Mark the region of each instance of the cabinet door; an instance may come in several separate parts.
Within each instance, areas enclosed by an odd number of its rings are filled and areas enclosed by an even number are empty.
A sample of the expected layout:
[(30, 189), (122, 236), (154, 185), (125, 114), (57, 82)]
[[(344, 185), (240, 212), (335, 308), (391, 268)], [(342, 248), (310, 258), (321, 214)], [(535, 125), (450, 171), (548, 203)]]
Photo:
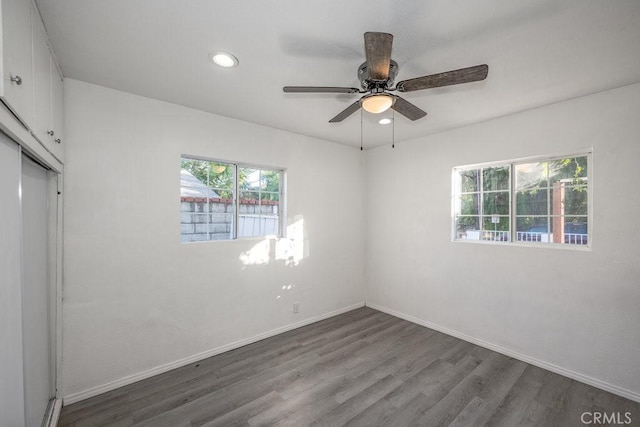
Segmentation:
[(63, 80), (56, 65), (55, 61), (51, 56), (50, 65), (51, 97), (52, 121), (52, 128), (55, 133), (53, 137), (53, 142), (52, 153), (57, 157), (60, 162), (64, 162), (64, 151), (65, 147), (64, 130), (64, 114), (63, 91)]
[(37, 11), (32, 6), (31, 20), (33, 41), (32, 39), (33, 80), (34, 100), (34, 115), (32, 123), (32, 130), (35, 136), (45, 147), (51, 151), (51, 146), (53, 142), (51, 117), (52, 113), (50, 71), (50, 52), (47, 43), (47, 37), (41, 20)]
[(33, 96), (32, 65), (30, 1), (20, 0), (1, 0), (2, 32), (2, 57), (0, 61), (2, 65), (2, 79), (0, 85), (0, 95), (5, 103), (24, 125), (28, 126), (33, 114)]

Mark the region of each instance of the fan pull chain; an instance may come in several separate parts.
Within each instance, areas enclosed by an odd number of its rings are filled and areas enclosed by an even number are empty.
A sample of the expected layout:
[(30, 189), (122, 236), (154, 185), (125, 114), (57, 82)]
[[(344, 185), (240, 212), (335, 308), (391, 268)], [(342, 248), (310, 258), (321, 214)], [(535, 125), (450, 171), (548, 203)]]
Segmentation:
[(395, 148), (395, 111), (396, 110), (392, 109), (392, 148)]
[(364, 109), (360, 108), (361, 118), (360, 123), (361, 131), (360, 146), (360, 150), (363, 151), (363, 110)]

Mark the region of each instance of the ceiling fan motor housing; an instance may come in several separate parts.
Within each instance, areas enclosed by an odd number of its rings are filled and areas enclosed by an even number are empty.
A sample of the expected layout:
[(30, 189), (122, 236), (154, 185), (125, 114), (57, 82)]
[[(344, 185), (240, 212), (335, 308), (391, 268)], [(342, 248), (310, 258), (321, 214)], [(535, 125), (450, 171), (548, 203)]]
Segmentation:
[(357, 74), (362, 88), (367, 91), (371, 90), (380, 89), (386, 89), (391, 87), (394, 83), (395, 78), (398, 72), (398, 65), (395, 61), (391, 60), (389, 68), (389, 77), (385, 80), (376, 80), (370, 79), (369, 72), (368, 73), (367, 61), (359, 66)]

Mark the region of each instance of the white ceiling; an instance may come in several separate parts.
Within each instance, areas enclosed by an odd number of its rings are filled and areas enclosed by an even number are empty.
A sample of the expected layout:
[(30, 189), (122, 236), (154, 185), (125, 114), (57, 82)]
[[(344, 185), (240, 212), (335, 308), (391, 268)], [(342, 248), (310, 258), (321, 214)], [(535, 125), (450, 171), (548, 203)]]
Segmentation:
[[(270, 0), (37, 0), (64, 76), (234, 118), (354, 146), (360, 146), (361, 116), (358, 112), (341, 123), (331, 124), (327, 121), (357, 99), (358, 95), (330, 94), (283, 94), (283, 85), (340, 86), (358, 87), (357, 68), (364, 60), (363, 32), (370, 31), (390, 32), (394, 37), (392, 58), (400, 65), (396, 81), (486, 63), (490, 68), (486, 81), (402, 94), (429, 115), (413, 123), (400, 115), (395, 120), (395, 142), (409, 139), (640, 81), (640, 0), (386, 0)], [(363, 114), (362, 131), (365, 148), (390, 143), (394, 127), (378, 125), (367, 112)], [(239, 68), (223, 69), (209, 63), (208, 52), (227, 49), (239, 58)]]

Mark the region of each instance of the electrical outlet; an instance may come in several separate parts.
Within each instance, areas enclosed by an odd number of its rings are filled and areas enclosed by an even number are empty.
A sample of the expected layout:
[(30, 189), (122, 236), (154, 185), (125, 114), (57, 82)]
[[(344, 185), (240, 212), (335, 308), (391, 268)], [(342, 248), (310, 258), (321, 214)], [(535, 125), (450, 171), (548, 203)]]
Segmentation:
[(299, 313), (299, 302), (295, 302), (294, 304), (293, 302), (293, 313)]

